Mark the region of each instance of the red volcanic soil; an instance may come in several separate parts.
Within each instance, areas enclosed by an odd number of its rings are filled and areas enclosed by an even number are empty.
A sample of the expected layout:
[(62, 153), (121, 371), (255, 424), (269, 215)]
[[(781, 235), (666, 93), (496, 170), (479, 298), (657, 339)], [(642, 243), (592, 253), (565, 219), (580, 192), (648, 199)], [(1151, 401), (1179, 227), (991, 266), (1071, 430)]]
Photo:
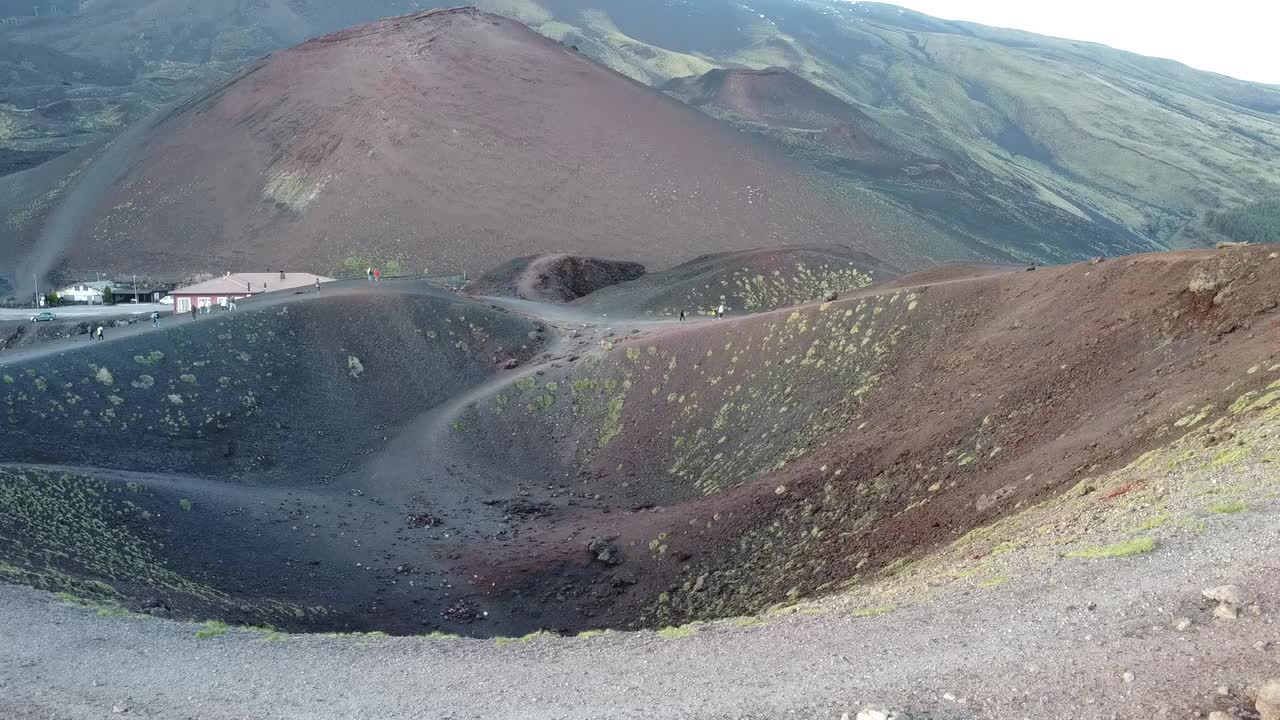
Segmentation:
[(851, 244), (896, 261), (909, 241), (874, 239), (859, 215), (773, 151), (656, 91), (640, 85), (511, 20), (467, 9), (417, 13), (339, 32), (269, 56), (227, 83), (159, 117), (127, 154), (111, 184), (79, 189), (91, 195), (63, 267), (187, 272), (286, 266), (331, 271), (397, 260), (404, 272), (481, 271), (506, 258), (543, 250), (630, 258), (658, 268), (708, 252), (791, 242)]
[[(727, 321), (705, 321), (625, 341), (599, 364), (550, 381), (574, 388), (571, 412), (553, 403), (546, 436), (538, 436), (539, 407), (476, 432), (528, 456), (560, 443), (579, 492), (633, 512), (579, 517), (538, 534), (537, 561), (511, 545), (485, 577), (522, 592), (566, 595), (601, 624), (663, 625), (756, 611), (770, 604), (823, 591), (929, 549), (1174, 440), (1189, 427), (1188, 415), (1202, 414), (1193, 426), (1239, 417), (1231, 405), (1250, 391), (1254, 400), (1276, 387), (1280, 336), (1277, 304), (1280, 258), (1260, 251), (1173, 253), (1028, 272), (956, 267), (895, 289), (871, 288), (839, 301)], [(554, 543), (571, 528), (577, 538), (605, 538), (626, 560), (614, 570), (576, 547)], [(614, 423), (605, 435), (593, 404), (604, 387)], [(559, 585), (545, 581), (548, 564), (562, 567)], [(566, 416), (583, 418), (577, 434), (562, 424)]]

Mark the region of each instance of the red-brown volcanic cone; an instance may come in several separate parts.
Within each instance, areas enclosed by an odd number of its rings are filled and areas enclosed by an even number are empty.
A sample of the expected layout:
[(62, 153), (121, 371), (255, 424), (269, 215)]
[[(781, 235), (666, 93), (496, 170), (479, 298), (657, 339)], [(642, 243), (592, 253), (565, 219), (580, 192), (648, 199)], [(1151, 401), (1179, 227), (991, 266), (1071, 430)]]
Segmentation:
[(508, 258), (544, 250), (632, 258), (657, 269), (704, 253), (792, 242), (852, 244), (895, 261), (903, 252), (874, 242), (854, 211), (751, 139), (510, 20), (468, 9), (418, 13), (339, 32), (267, 57), (239, 77), (158, 118), (111, 183), (78, 191), (94, 193), (63, 267), (181, 272), (288, 267), (330, 271), (398, 260), (404, 272), (478, 270)]

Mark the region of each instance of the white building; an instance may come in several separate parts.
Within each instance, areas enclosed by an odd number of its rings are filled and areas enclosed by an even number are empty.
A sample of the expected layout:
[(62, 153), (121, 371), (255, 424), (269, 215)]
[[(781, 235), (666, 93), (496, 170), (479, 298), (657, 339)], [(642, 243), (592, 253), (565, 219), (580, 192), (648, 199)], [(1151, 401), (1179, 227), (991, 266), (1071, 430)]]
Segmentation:
[(55, 291), (55, 295), (63, 302), (68, 303), (97, 304), (104, 304), (104, 290), (113, 287), (112, 281), (95, 281), (78, 283)]
[(334, 282), (333, 278), (307, 273), (294, 273), (281, 271), (277, 273), (227, 273), (223, 276), (172, 291), (169, 296), (173, 301), (174, 314), (182, 315), (192, 311), (215, 306), (226, 308), (229, 302), (264, 293), (310, 287), (320, 283)]

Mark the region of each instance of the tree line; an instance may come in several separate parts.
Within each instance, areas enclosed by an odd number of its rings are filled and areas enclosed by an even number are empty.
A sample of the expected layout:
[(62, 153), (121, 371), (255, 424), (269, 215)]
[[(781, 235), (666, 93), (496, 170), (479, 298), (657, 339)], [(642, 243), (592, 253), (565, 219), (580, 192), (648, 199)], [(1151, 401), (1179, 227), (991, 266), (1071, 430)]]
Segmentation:
[(1280, 199), (1269, 199), (1224, 211), (1210, 211), (1206, 217), (1207, 226), (1237, 242), (1280, 242)]

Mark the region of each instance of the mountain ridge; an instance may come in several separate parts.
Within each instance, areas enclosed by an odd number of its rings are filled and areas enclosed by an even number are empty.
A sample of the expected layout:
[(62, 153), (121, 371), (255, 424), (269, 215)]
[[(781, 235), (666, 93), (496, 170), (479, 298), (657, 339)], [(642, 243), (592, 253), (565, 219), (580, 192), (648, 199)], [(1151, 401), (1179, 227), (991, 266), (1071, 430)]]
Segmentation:
[(230, 79), (137, 124), (101, 151), (60, 198), (51, 214), (10, 237), (8, 253), (34, 258), (18, 280), (56, 270), (65, 276), (92, 269), (123, 272), (136, 265), (175, 275), (242, 267), (297, 267), (304, 262), (321, 271), (357, 274), (369, 264), (404, 273), (478, 271), (531, 250), (626, 257), (661, 268), (700, 253), (768, 245), (803, 237), (819, 243), (853, 243), (900, 262), (929, 254), (962, 259), (983, 256), (935, 231), (901, 229), (900, 214), (837, 195), (824, 179), (765, 144), (594, 62), (512, 20), (467, 8), (403, 15), (325, 36), (251, 63)]

